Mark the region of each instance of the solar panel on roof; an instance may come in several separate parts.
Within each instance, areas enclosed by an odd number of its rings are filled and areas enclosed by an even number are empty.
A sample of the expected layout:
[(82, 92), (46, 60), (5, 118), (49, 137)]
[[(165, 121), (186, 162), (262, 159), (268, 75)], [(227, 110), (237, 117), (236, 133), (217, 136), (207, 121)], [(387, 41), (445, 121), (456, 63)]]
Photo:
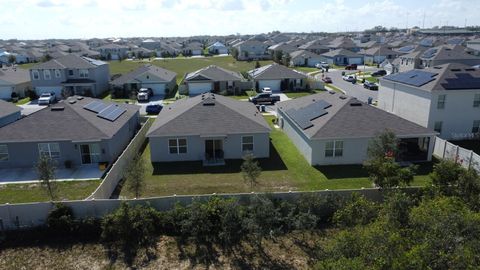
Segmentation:
[(412, 45), (409, 45), (402, 47), (399, 49), (398, 50), (398, 51), (403, 52), (408, 52), (412, 50), (413, 48), (414, 50), (414, 46)]
[(93, 101), (82, 107), (85, 109), (93, 112), (98, 113), (107, 107), (107, 105), (102, 102), (98, 101)]
[(480, 89), (480, 78), (476, 77), (474, 77), (470, 74), (466, 73), (458, 73), (456, 74), (457, 78), (449, 78), (445, 79), (446, 83), (442, 83), (442, 85), (445, 89), (450, 90), (471, 89)]
[(411, 70), (411, 71), (400, 73), (392, 74), (384, 77), (384, 79), (386, 79), (392, 81), (398, 82), (419, 87), (430, 82), (434, 80), (438, 73), (434, 73), (425, 71), (417, 70)]
[(422, 55), (423, 58), (430, 58), (434, 56), (437, 52), (438, 50), (435, 48), (431, 48), (433, 49), (429, 49), (425, 51)]
[(313, 126), (313, 122), (312, 124), (311, 121), (324, 115), (328, 113), (328, 112), (324, 110), (332, 106), (323, 100), (320, 100), (300, 109), (296, 110), (295, 109), (291, 109), (286, 112), (298, 126), (304, 130)]
[(114, 107), (113, 109), (109, 108), (108, 110), (103, 111), (96, 115), (99, 117), (113, 122), (114, 121), (124, 113), (126, 112), (126, 109), (115, 105), (113, 105)]

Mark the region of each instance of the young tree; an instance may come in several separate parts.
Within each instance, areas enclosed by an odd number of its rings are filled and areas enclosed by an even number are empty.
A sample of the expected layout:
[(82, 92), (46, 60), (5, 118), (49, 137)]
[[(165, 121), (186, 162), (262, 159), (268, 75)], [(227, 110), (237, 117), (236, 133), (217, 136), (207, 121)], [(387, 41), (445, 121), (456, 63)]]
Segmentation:
[(232, 48), (231, 53), (232, 56), (236, 59), (238, 59), (239, 53), (237, 48)]
[(125, 170), (124, 177), (128, 190), (134, 194), (136, 198), (140, 197), (145, 185), (144, 180), (145, 182), (145, 162), (141, 156), (137, 155)]
[(255, 68), (260, 68), (261, 66), (259, 62), (260, 61), (256, 61), (255, 66)]
[(241, 166), (241, 169), (244, 180), (249, 182), (250, 185), (252, 189), (258, 182), (257, 180), (261, 173), (261, 168), (255, 158), (253, 154), (248, 154), (243, 157), (244, 161)]
[(45, 155), (41, 155), (36, 166), (38, 177), (42, 184), (46, 189), (52, 201), (56, 199), (56, 186), (54, 181), (55, 177), (56, 166), (55, 166), (54, 162), (50, 157)]
[(369, 173), (369, 176), (376, 186), (383, 188), (389, 188), (404, 185), (409, 185), (413, 179), (415, 174), (416, 166), (412, 165), (408, 167), (402, 168), (395, 160), (395, 158), (398, 154), (398, 140), (393, 132), (387, 130), (380, 134), (370, 142), (367, 151), (368, 159), (365, 163), (365, 166)]
[(15, 63), (16, 59), (15, 55), (11, 54), (8, 56), (8, 62), (11, 64)]

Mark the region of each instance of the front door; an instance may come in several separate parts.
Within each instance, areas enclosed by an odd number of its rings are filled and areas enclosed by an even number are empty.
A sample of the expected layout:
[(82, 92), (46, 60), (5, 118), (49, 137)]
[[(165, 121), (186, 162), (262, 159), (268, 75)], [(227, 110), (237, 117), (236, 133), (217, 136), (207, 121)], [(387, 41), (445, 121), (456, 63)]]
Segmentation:
[(205, 140), (205, 151), (206, 159), (209, 160), (223, 159), (223, 140), (215, 139), (217, 140)]
[(81, 145), (80, 146), (80, 150), (81, 154), (82, 164), (86, 164), (97, 163), (99, 162), (100, 154), (99, 144), (83, 144)]
[(214, 91), (217, 92), (220, 90), (220, 82), (216, 81), (215, 83), (214, 81)]

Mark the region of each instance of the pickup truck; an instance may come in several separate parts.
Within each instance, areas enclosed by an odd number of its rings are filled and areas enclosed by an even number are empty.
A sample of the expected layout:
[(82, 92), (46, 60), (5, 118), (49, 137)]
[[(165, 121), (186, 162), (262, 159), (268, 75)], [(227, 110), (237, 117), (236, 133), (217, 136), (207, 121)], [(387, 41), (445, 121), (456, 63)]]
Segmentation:
[(50, 93), (46, 92), (41, 94), (38, 100), (38, 105), (47, 105), (55, 103), (56, 99), (55, 93), (54, 92)]
[(148, 101), (153, 94), (153, 90), (150, 88), (141, 88), (138, 92), (137, 96), (137, 100), (140, 101)]
[(249, 101), (253, 103), (254, 104), (273, 104), (276, 102), (280, 101), (280, 96), (271, 94), (269, 93), (261, 93), (249, 98)]

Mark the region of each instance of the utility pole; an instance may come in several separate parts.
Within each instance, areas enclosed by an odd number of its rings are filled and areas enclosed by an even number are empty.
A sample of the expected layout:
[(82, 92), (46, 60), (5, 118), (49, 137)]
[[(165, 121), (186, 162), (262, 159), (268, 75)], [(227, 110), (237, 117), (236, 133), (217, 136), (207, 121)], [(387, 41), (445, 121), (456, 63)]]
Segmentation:
[(425, 29), (425, 10), (423, 14), (422, 28), (423, 29)]

